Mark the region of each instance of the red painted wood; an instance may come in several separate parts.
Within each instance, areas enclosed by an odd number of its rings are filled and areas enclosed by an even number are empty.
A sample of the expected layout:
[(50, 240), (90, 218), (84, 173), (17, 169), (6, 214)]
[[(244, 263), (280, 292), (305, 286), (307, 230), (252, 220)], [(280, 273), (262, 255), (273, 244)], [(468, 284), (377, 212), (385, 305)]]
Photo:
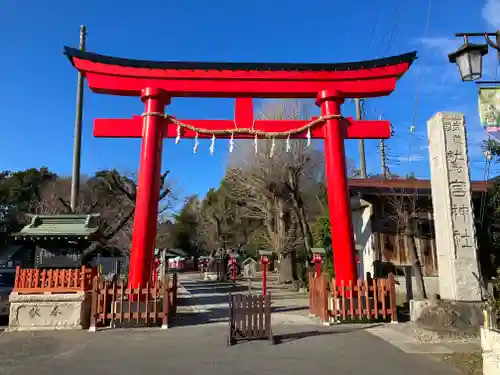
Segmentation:
[[(93, 133), (95, 137), (134, 138), (138, 138), (142, 137), (142, 124), (143, 118), (140, 116), (134, 116), (130, 119), (96, 119), (94, 123), (94, 129)], [(389, 121), (371, 120), (355, 120), (351, 118), (341, 120), (341, 126), (347, 129), (346, 139), (386, 139), (390, 138), (391, 130)], [(281, 132), (299, 128), (312, 120), (255, 120), (255, 129), (268, 132), (273, 131)], [(235, 122), (231, 120), (179, 120), (182, 122), (200, 128), (215, 130), (226, 129), (230, 129), (235, 127)], [(162, 120), (162, 133), (165, 138), (175, 138), (177, 135), (177, 125)], [(311, 129), (311, 138), (316, 139), (324, 139), (324, 134), (323, 125), (319, 124)], [(182, 129), (182, 138), (194, 138), (196, 133), (188, 129)], [(253, 139), (254, 135), (244, 134), (235, 134), (234, 139)], [(291, 138), (306, 138), (307, 131), (298, 134), (292, 135)], [(199, 138), (211, 138), (212, 134), (198, 134)], [(216, 135), (218, 139), (229, 139), (231, 135)], [(236, 122), (241, 129), (245, 126), (239, 126), (240, 122)]]
[[(326, 177), (328, 189), (328, 202), (330, 218), (330, 222), (335, 229), (332, 233), (332, 249), (334, 249), (334, 259), (335, 275), (338, 280), (346, 283), (357, 280), (357, 268), (355, 260), (356, 251), (354, 244), (354, 236), (352, 224), (350, 200), (346, 167), (344, 140), (341, 122), (337, 119), (326, 120), (325, 129), (325, 139), (324, 144)], [(326, 116), (341, 113), (341, 106), (343, 99), (339, 97), (338, 91), (324, 91), (318, 94), (317, 104), (321, 106), (321, 115)]]
[(313, 80), (309, 81), (299, 80), (233, 80), (207, 79), (203, 80), (197, 79), (164, 79), (116, 76), (98, 74), (87, 71), (86, 76), (90, 89), (96, 93), (125, 96), (138, 96), (143, 87), (156, 87), (165, 91), (172, 97), (197, 97), (230, 98), (252, 97), (257, 98), (314, 98), (318, 92), (326, 87), (333, 87), (341, 91), (344, 98), (365, 98), (385, 96), (393, 92), (399, 76), (377, 77), (360, 81), (350, 80)]
[(388, 95), (394, 90), (397, 79), (403, 75), (410, 66), (410, 62), (402, 62), (397, 64), (367, 69), (328, 71), (258, 71), (250, 70), (240, 71), (224, 70), (150, 69), (104, 64), (78, 58), (74, 58), (73, 62), (75, 67), (86, 76), (90, 88), (96, 92), (114, 95), (139, 96), (143, 87), (156, 87), (164, 90), (172, 96), (179, 97), (199, 96), (204, 97), (245, 97), (314, 98), (321, 90), (330, 87), (340, 91), (346, 97), (372, 97)]
[(337, 81), (346, 80), (354, 81), (376, 77), (401, 76), (406, 72), (410, 63), (404, 62), (378, 67), (356, 69), (346, 70), (348, 69), (331, 71), (325, 70), (225, 70), (209, 69), (205, 70), (201, 69), (161, 69), (157, 68), (153, 69), (101, 63), (75, 57), (74, 56), (73, 61), (75, 68), (83, 72), (91, 72), (103, 75), (118, 75), (126, 77), (156, 78), (163, 79), (196, 79), (253, 80), (251, 79), (266, 80), (293, 80), (300, 81), (325, 80), (333, 80)]
[[(161, 158), (163, 137), (160, 117), (150, 116), (145, 119), (138, 179), (138, 186), (136, 200), (136, 206), (133, 225), (133, 230), (131, 254), (129, 270), (129, 288), (136, 288), (140, 285), (145, 285), (150, 280), (154, 251), (157, 223), (161, 168)], [(161, 90), (146, 87), (143, 91), (142, 99), (146, 112), (163, 112), (165, 106), (169, 101)]]
[[(323, 115), (340, 114), (340, 105), (345, 98), (365, 98), (389, 95), (395, 88), (396, 82), (408, 69), (411, 63), (407, 61), (379, 67), (329, 71), (292, 71), (192, 69), (150, 69), (125, 66), (115, 59), (117, 65), (100, 63), (74, 57), (71, 62), (86, 77), (90, 88), (98, 93), (127, 96), (143, 96), (143, 89), (151, 93), (143, 97), (146, 112), (163, 112), (163, 105), (169, 101), (163, 97), (211, 97), (246, 98), (239, 101), (235, 111), (235, 121), (216, 121), (188, 120), (182, 121), (197, 127), (209, 129), (233, 128), (236, 124), (240, 127), (251, 127), (268, 132), (279, 132), (300, 127), (308, 121), (254, 121), (251, 98), (316, 98)], [(96, 120), (94, 131), (95, 136), (132, 137), (142, 137), (142, 146), (136, 209), (132, 245), (132, 252), (129, 279), (132, 285), (145, 284), (149, 279), (157, 220), (157, 216), (162, 144), (163, 137), (177, 137), (177, 126), (157, 116), (149, 116), (144, 119), (138, 116), (128, 120), (110, 119)], [(335, 266), (337, 278), (343, 283), (356, 279), (355, 254), (345, 164), (344, 138), (390, 138), (390, 126), (388, 122), (331, 119), (311, 129), (312, 138), (325, 138), (325, 155), (331, 223), (336, 227), (332, 234), (332, 247), (335, 251)], [(184, 129), (182, 136), (188, 138), (195, 137), (194, 133)], [(305, 138), (306, 134), (295, 134), (293, 138)], [(254, 138), (250, 136), (238, 135), (234, 138)], [(202, 138), (212, 135), (198, 134)]]

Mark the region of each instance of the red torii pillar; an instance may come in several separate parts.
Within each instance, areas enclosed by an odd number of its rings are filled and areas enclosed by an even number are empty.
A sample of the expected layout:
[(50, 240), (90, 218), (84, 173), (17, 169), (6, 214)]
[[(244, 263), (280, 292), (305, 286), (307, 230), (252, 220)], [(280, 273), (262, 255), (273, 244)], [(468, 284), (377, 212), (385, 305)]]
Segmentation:
[[(145, 106), (144, 116), (135, 116), (131, 119), (95, 119), (94, 136), (99, 137), (143, 138), (139, 174), (139, 182), (133, 232), (132, 251), (129, 279), (132, 284), (143, 283), (148, 276), (150, 254), (154, 249), (154, 241), (156, 234), (156, 222), (157, 218), (162, 138), (177, 138), (178, 132), (175, 118), (165, 119), (159, 114), (164, 112), (164, 103), (168, 103), (168, 98), (157, 90), (145, 89), (142, 96)], [(386, 139), (390, 137), (390, 123), (385, 121), (342, 119), (333, 117), (311, 128), (310, 134), (311, 138), (324, 139), (325, 160), (332, 235), (332, 245), (335, 256), (335, 272), (337, 280), (356, 280), (357, 272), (346, 168), (344, 139)], [(309, 120), (254, 120), (252, 99), (237, 98), (235, 105), (235, 120), (178, 120), (200, 129), (214, 130), (231, 129), (236, 124), (238, 128), (252, 127), (265, 131), (283, 131), (300, 128), (316, 118)], [(321, 108), (321, 116), (339, 115), (343, 99), (340, 92), (324, 91), (317, 96), (317, 103)], [(181, 133), (182, 138), (194, 138), (197, 134), (190, 129), (182, 128)], [(252, 134), (234, 134), (234, 139), (253, 138)], [(307, 131), (290, 136), (292, 138), (307, 138)], [(211, 138), (211, 133), (198, 133), (199, 138)], [(219, 138), (229, 138), (230, 134), (217, 136)]]
[[(416, 52), (382, 59), (349, 63), (327, 64), (256, 63), (160, 62), (116, 58), (65, 47), (65, 53), (76, 68), (86, 77), (90, 88), (96, 93), (126, 96), (140, 96), (145, 106), (144, 118), (136, 116), (129, 120), (112, 119), (95, 120), (95, 136), (132, 137), (143, 137), (142, 145), (135, 218), (134, 223), (129, 283), (134, 287), (145, 284), (149, 279), (152, 264), (157, 216), (162, 144), (162, 138), (177, 138), (176, 119), (164, 119), (164, 108), (173, 97), (268, 98), (315, 98), (325, 121), (310, 129), (312, 138), (323, 138), (325, 142), (325, 156), (332, 237), (336, 277), (339, 282), (356, 281), (357, 272), (345, 159), (344, 138), (388, 138), (390, 134), (389, 122), (380, 121), (355, 121), (338, 117), (343, 100), (347, 98), (369, 98), (389, 95), (395, 88), (397, 80), (405, 73), (416, 58)], [(267, 133), (278, 132), (300, 128), (301, 121), (254, 121), (250, 102), (240, 99), (235, 119), (238, 127), (258, 129)], [(206, 134), (199, 132), (199, 138), (211, 137), (210, 130), (233, 129), (234, 121), (220, 121), (186, 120), (190, 125), (207, 130)], [(195, 138), (195, 131), (183, 127), (182, 138)], [(251, 134), (235, 134), (235, 138), (254, 138)], [(306, 138), (306, 131), (300, 134), (294, 134), (293, 138)]]

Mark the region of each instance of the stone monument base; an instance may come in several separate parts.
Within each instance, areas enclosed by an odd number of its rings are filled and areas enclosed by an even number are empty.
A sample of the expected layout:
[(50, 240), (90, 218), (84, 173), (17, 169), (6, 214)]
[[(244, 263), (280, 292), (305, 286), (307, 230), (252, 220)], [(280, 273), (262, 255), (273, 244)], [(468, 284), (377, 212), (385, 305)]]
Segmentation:
[(483, 352), (483, 375), (495, 375), (500, 374), (500, 331), (483, 327), (481, 330), (481, 344)]
[(216, 276), (218, 276), (217, 272), (205, 272), (204, 275), (204, 280), (215, 281), (217, 281), (218, 277)]
[(20, 294), (12, 292), (10, 296), (10, 300), (9, 331), (26, 331), (49, 330), (66, 330), (83, 329), (88, 328), (90, 322), (91, 296), (85, 292), (68, 294)]
[(410, 320), (422, 328), (442, 333), (455, 334), (479, 334), (480, 328), (484, 323), (484, 316), (482, 310), (484, 306), (483, 302), (448, 301), (446, 300), (422, 300), (424, 301), (410, 300)]

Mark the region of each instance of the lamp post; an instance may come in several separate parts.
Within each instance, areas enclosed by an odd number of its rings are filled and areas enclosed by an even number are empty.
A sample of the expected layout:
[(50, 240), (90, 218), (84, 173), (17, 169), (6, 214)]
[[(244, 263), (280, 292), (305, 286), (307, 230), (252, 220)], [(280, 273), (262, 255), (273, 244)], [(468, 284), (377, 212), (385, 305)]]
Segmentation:
[(231, 274), (232, 282), (234, 285), (236, 281), (237, 267), (237, 262), (236, 255), (234, 254), (230, 254), (229, 261), (229, 262), (231, 269)]
[(323, 262), (323, 258), (325, 254), (325, 249), (323, 248), (312, 248), (311, 251), (313, 254), (312, 262), (315, 264), (315, 278), (319, 278), (321, 275), (321, 265)]
[(267, 268), (270, 261), (271, 256), (273, 255), (273, 251), (267, 251), (261, 250), (259, 251), (261, 263), (262, 277), (262, 292), (263, 296), (267, 296)]
[[(462, 81), (467, 82), (475, 81), (481, 78), (482, 74), (482, 57), (488, 53), (488, 47), (495, 49), (500, 54), (500, 30), (494, 33), (458, 33), (454, 36), (464, 38), (464, 44), (456, 51), (448, 55), (449, 62), (457, 64)], [(473, 44), (468, 42), (468, 37), (484, 37), (487, 44)], [(489, 38), (494, 36), (496, 39), (496, 43)]]

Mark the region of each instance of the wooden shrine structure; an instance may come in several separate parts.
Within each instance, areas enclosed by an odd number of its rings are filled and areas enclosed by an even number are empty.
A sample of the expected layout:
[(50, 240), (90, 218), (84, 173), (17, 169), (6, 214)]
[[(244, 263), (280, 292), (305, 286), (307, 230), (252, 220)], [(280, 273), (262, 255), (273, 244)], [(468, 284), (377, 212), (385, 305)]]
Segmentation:
[[(324, 139), (325, 161), (331, 222), (336, 224), (332, 235), (332, 246), (334, 250), (336, 279), (346, 283), (357, 280), (357, 272), (346, 168), (344, 139), (390, 138), (390, 123), (386, 121), (355, 120), (342, 117), (341, 106), (345, 99), (378, 97), (392, 94), (399, 78), (405, 73), (416, 58), (416, 52), (381, 59), (349, 63), (318, 63), (314, 64), (270, 63), (159, 62), (116, 58), (65, 47), (65, 53), (75, 68), (85, 76), (92, 91), (101, 94), (140, 97), (144, 105), (144, 112), (129, 119), (96, 119), (93, 134), (99, 137), (142, 137), (136, 211), (134, 221), (129, 279), (131, 286), (144, 285), (149, 280), (153, 258), (157, 216), (163, 138), (194, 138), (203, 137), (212, 139), (211, 152), (216, 138), (240, 139), (267, 138), (310, 138)], [(176, 97), (236, 98), (235, 118), (230, 120), (180, 120), (165, 113), (165, 107)], [(314, 98), (321, 109), (321, 117), (309, 121), (295, 120), (254, 120), (252, 98)]]

